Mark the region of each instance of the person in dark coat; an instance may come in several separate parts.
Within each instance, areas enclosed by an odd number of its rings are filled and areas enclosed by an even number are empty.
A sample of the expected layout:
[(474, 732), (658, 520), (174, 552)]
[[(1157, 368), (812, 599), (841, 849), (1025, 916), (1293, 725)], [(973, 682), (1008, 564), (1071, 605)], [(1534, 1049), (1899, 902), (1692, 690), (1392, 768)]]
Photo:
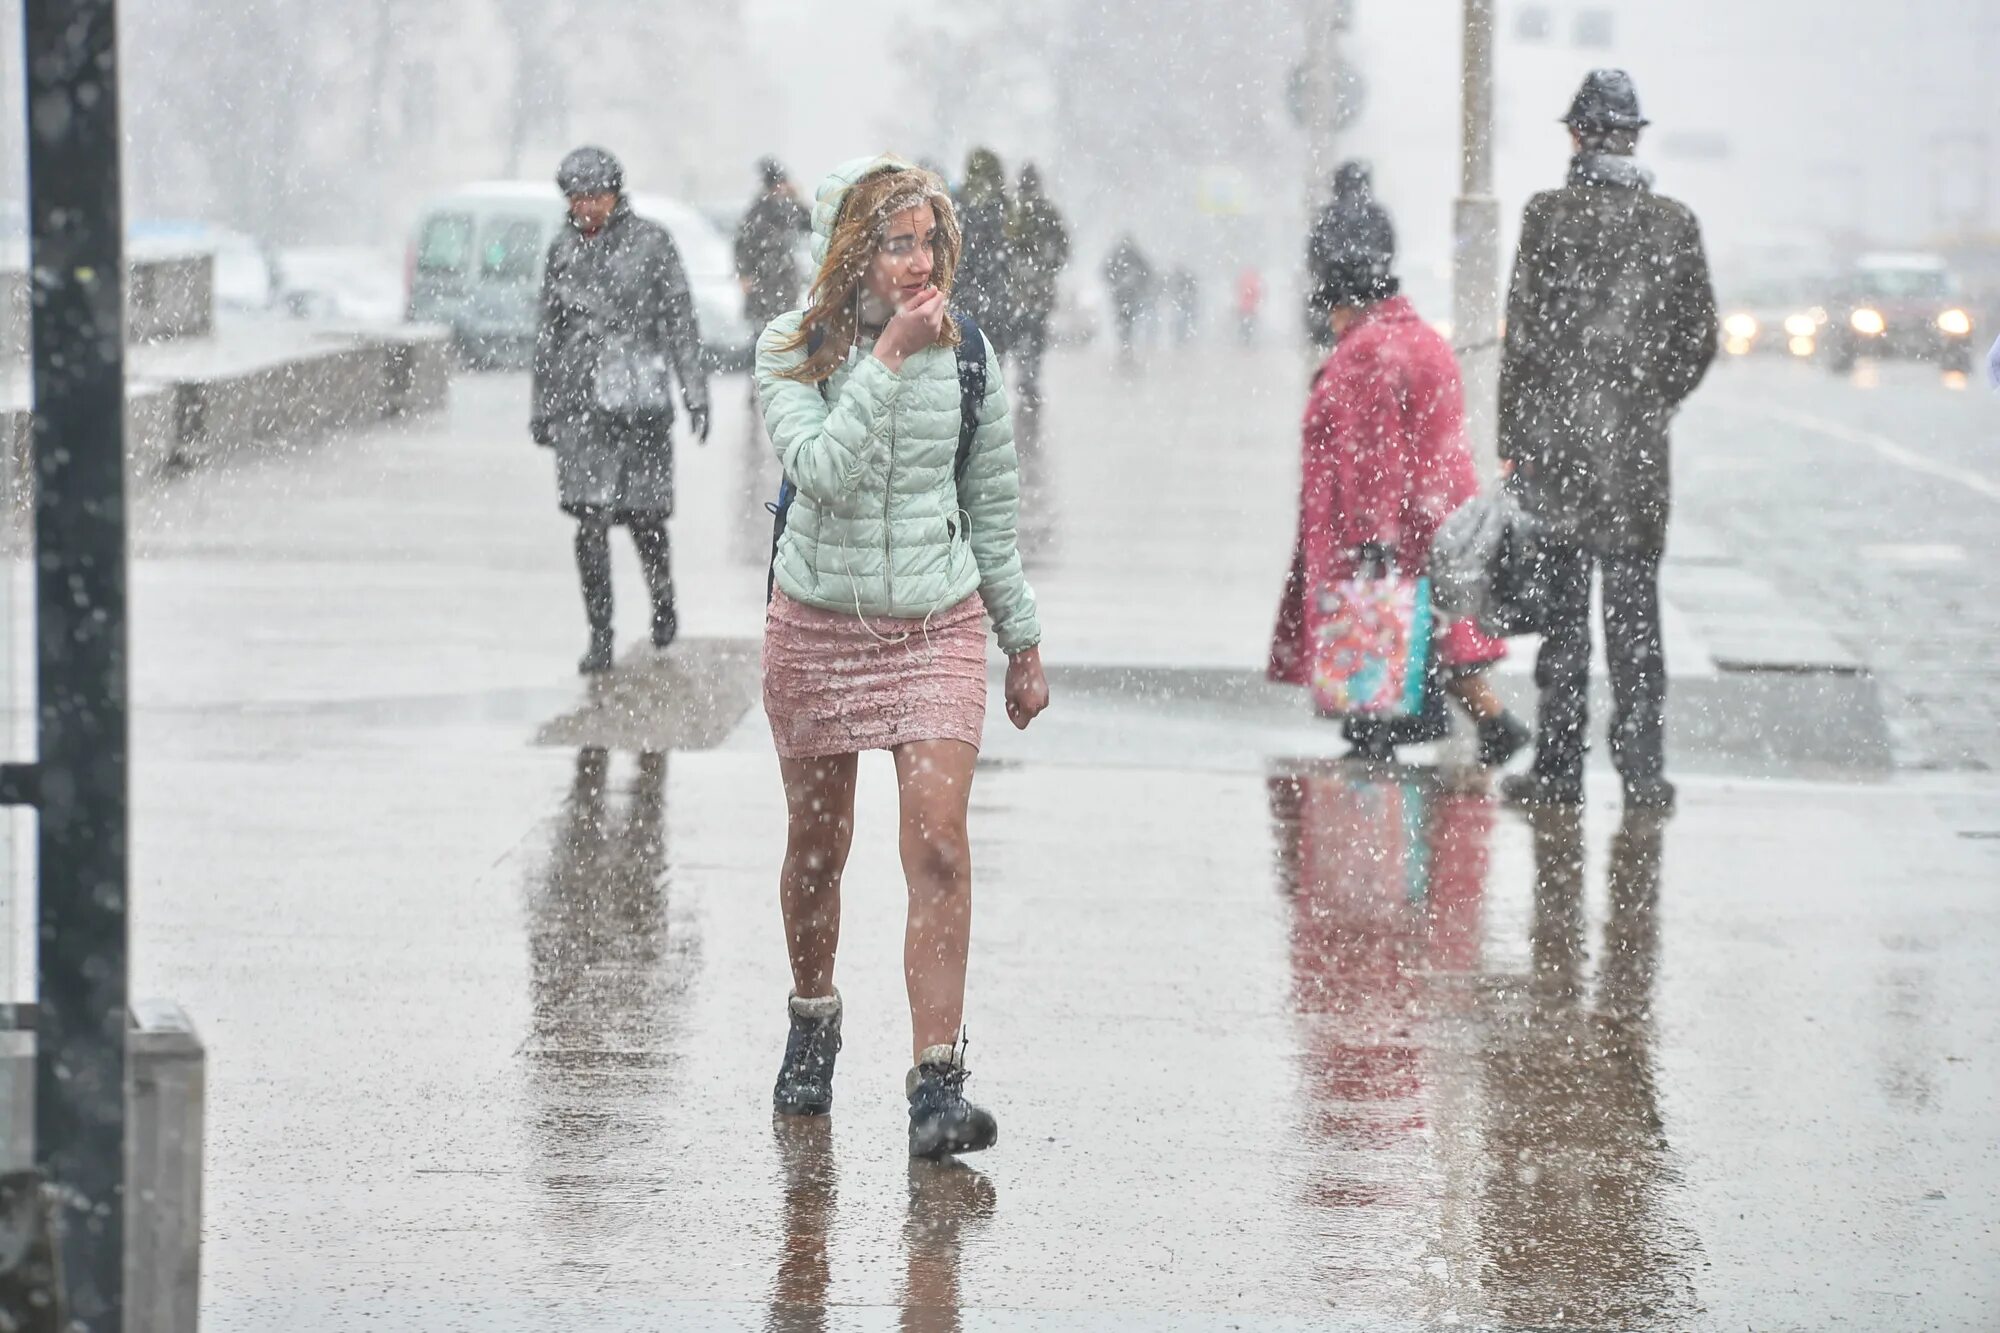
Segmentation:
[(612, 667), (612, 590), (608, 530), (619, 523), (630, 529), (650, 586), (653, 642), (664, 649), (678, 633), (667, 524), (674, 506), (671, 384), (676, 381), (696, 438), (707, 441), (709, 405), (701, 342), (686, 273), (674, 242), (664, 229), (632, 212), (617, 159), (601, 148), (584, 147), (565, 156), (556, 178), (569, 202), (569, 223), (552, 242), (547, 256), (534, 357), (531, 430), (537, 443), (555, 450), (561, 506), (578, 521), (575, 547), (591, 638), (579, 671), (599, 673)]
[(998, 353), (1011, 347), (1011, 331), (1008, 326), (1010, 295), (1009, 251), (1007, 234), (1008, 204), (1004, 171), (999, 157), (989, 149), (977, 148), (969, 154), (965, 176), (955, 203), (962, 236), (962, 249), (952, 294), (953, 306), (971, 317)]
[(1151, 309), (1155, 294), (1155, 278), (1153, 269), (1133, 235), (1125, 233), (1105, 260), (1102, 272), (1112, 298), (1114, 317), (1117, 327), (1121, 360), (1129, 364), (1133, 355), (1135, 329), (1139, 321)]
[(1193, 341), (1199, 327), (1200, 309), (1200, 281), (1193, 271), (1184, 266), (1177, 266), (1168, 274), (1165, 284), (1166, 296), (1173, 318), (1173, 341), (1176, 346), (1185, 346)]
[(1309, 233), (1307, 263), (1310, 278), (1306, 310), (1307, 332), (1314, 346), (1322, 349), (1331, 348), (1333, 337), (1323, 295), (1340, 265), (1366, 262), (1369, 256), (1396, 253), (1395, 232), (1389, 213), (1374, 195), (1371, 169), (1365, 162), (1351, 161), (1341, 164), (1336, 173), (1333, 196), (1320, 213)]
[(763, 189), (742, 218), (735, 235), (734, 264), (745, 295), (744, 313), (754, 335), (760, 335), (766, 324), (797, 306), (804, 284), (800, 245), (811, 229), (811, 212), (798, 196), (780, 163), (767, 157), (758, 164)]
[(1018, 368), (1018, 410), (1028, 422), (1038, 418), (1041, 402), (1040, 367), (1049, 343), (1049, 325), (1058, 303), (1058, 278), (1070, 258), (1070, 235), (1059, 210), (1046, 196), (1038, 171), (1032, 164), (1022, 169), (1006, 228), (1012, 306), (1007, 320), (1013, 340), (1010, 347)]
[(1678, 407), (1704, 376), (1718, 344), (1715, 299), (1698, 223), (1688, 207), (1653, 191), (1651, 175), (1633, 157), (1644, 120), (1628, 74), (1604, 69), (1589, 75), (1566, 117), (1575, 151), (1565, 187), (1537, 195), (1526, 207), (1509, 301), (1500, 392), (1500, 458), (1514, 469), (1525, 507), (1542, 525), (1540, 572), (1546, 583), (1548, 621), (1535, 675), (1541, 693), (1534, 769), (1503, 786), (1517, 803), (1580, 802), (1586, 739), (1592, 573), (1601, 570), (1607, 655), (1613, 692), (1611, 751), (1630, 805), (1664, 808), (1673, 805), (1674, 787), (1664, 779), (1663, 714), (1667, 682), (1661, 634), (1658, 582), (1670, 506), (1669, 424)]

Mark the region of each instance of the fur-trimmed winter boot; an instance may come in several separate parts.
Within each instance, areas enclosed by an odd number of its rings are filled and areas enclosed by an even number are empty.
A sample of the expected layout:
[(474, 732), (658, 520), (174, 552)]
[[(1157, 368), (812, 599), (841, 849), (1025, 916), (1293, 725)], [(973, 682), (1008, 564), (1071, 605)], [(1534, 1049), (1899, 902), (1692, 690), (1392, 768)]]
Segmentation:
[(830, 1111), (833, 1099), (832, 1084), (836, 1056), (841, 1048), (842, 1002), (837, 992), (827, 997), (802, 998), (794, 995), (789, 1000), (790, 1028), (784, 1058), (774, 1089), (774, 1109), (781, 1115), (824, 1115)]
[(982, 1150), (997, 1143), (997, 1122), (990, 1112), (969, 1102), (961, 1091), (969, 1072), (964, 1065), (962, 1046), (942, 1045), (926, 1048), (906, 1079), (906, 1091), (910, 1104), (909, 1150), (913, 1157), (934, 1159)]

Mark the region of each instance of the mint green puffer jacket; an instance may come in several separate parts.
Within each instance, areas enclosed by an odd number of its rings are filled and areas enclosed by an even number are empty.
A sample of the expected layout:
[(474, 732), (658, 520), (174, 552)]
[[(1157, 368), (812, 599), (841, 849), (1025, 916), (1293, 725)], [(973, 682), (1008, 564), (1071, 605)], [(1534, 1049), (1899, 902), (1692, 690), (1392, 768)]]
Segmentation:
[[(821, 389), (781, 375), (804, 360), (805, 352), (777, 350), (799, 329), (804, 313), (796, 310), (771, 322), (759, 341), (755, 374), (764, 417), (781, 465), (798, 489), (775, 560), (776, 583), (792, 599), (816, 608), (868, 617), (925, 618), (979, 592), (1005, 652), (1018, 653), (1040, 642), (1036, 600), (1023, 572), (1017, 544), (1018, 465), (1003, 375), (988, 343), (987, 387), (969, 462), (962, 480), (954, 477), (960, 425), (960, 392), (954, 349), (935, 345), (908, 359), (897, 374), (861, 346)], [(816, 256), (823, 257), (840, 201), (854, 182), (896, 160), (876, 158), (853, 162), (835, 172), (820, 189), (814, 219)]]

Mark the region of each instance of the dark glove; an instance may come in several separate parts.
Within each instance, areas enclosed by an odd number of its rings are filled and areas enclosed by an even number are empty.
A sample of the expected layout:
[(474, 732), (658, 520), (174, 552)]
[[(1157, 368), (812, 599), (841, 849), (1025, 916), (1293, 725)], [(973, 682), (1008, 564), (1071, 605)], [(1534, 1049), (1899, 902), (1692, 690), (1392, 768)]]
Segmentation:
[(1363, 570), (1372, 571), (1378, 570), (1385, 574), (1393, 570), (1395, 564), (1392, 549), (1387, 543), (1375, 541), (1361, 543), (1355, 550), (1356, 559)]
[(709, 436), (710, 426), (710, 414), (707, 405), (689, 407), (690, 427), (699, 442), (705, 444)]
[(536, 444), (543, 447), (552, 447), (554, 442), (553, 424), (550, 418), (543, 416), (534, 416), (530, 422), (530, 434)]

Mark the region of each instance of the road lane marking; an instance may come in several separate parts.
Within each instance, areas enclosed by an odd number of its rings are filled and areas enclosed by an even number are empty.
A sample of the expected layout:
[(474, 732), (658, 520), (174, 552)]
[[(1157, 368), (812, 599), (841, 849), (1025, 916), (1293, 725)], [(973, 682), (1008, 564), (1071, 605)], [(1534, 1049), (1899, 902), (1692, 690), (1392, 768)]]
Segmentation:
[(2000, 480), (1954, 465), (1940, 462), (1886, 437), (1792, 409), (1775, 407), (1745, 407), (1730, 405), (1731, 409), (1747, 415), (1760, 416), (1847, 443), (1869, 449), (1885, 459), (1907, 469), (1952, 482), (1991, 500), (2000, 501)]
[(1859, 549), (1864, 559), (1875, 562), (1916, 567), (1934, 567), (1967, 563), (1967, 553), (1962, 546), (1946, 544), (1868, 544)]

